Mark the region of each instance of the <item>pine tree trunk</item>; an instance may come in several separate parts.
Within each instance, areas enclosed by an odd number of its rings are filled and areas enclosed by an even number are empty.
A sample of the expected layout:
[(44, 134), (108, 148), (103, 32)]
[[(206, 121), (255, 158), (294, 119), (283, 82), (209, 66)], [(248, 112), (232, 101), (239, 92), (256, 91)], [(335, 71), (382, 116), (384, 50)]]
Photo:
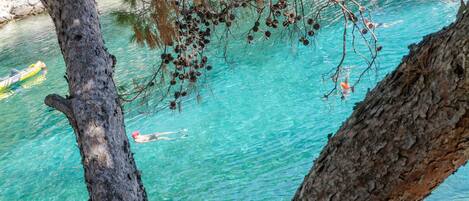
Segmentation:
[(457, 21), (439, 32), (427, 36), (419, 44), (411, 46), (409, 55), (405, 57), (399, 67), (378, 84), (356, 108), (354, 112), (331, 139), (318, 158), (292, 200), (335, 200), (339, 201), (356, 200), (423, 200), (439, 184), (469, 159), (469, 10), (462, 4)]
[(54, 94), (46, 97), (46, 104), (64, 113), (67, 117), (75, 132), (82, 160), (88, 192), (91, 200), (123, 200), (127, 201), (140, 200), (147, 200), (147, 196), (134, 160), (124, 128), (123, 113), (119, 101), (117, 92), (113, 78), (113, 71), (115, 59), (105, 48), (100, 27), (95, 0), (42, 0), (54, 22), (59, 43), (65, 62), (70, 96), (66, 99)]

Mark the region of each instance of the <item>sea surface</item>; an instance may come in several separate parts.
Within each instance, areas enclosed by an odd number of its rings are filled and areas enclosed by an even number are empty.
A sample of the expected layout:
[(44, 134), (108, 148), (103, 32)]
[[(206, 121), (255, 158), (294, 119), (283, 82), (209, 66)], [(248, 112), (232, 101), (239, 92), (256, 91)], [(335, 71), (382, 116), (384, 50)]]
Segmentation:
[[(384, 24), (377, 31), (379, 42), (384, 48), (378, 59), (377, 69), (368, 73), (352, 95), (343, 101), (337, 96), (324, 100), (321, 96), (332, 86), (330, 80), (323, 80), (321, 76), (335, 66), (340, 60), (342, 24), (333, 22), (321, 29), (310, 46), (306, 47), (281, 37), (281, 33), (275, 32), (269, 41), (258, 37), (253, 45), (247, 45), (244, 36), (239, 35), (245, 27), (240, 24), (228, 43), (227, 58), (223, 57), (224, 45), (215, 43), (208, 48), (209, 62), (214, 66), (198, 89), (202, 99), (197, 102), (193, 94), (182, 106), (182, 112), (165, 109), (156, 111), (154, 99), (143, 105), (132, 103), (125, 106), (125, 118), (127, 133), (138, 130), (144, 133), (188, 129), (188, 137), (176, 140), (142, 144), (130, 144), (151, 200), (290, 200), (327, 140), (327, 135), (336, 131), (345, 119), (351, 114), (354, 103), (362, 100), (368, 88), (373, 88), (379, 80), (396, 67), (408, 52), (408, 45), (420, 41), (424, 35), (434, 32), (449, 24), (454, 20), (459, 1), (415, 0), (388, 0), (369, 5), (375, 21)], [(0, 75), (8, 75), (10, 68), (22, 68), (38, 60), (44, 61), (49, 68), (45, 79), (39, 79), (17, 87), (7, 97), (0, 100), (0, 200), (88, 200), (79, 153), (72, 130), (64, 116), (43, 105), (44, 96), (51, 93), (66, 95), (67, 87), (64, 77), (65, 68), (51, 21), (47, 15), (39, 15), (9, 24), (0, 29)], [(150, 74), (153, 65), (158, 62), (159, 54), (129, 42), (131, 33), (127, 27), (117, 26), (109, 14), (119, 3), (107, 0), (102, 3), (102, 27), (107, 47), (118, 59), (116, 79), (120, 86)], [(430, 201), (469, 200), (469, 167), (463, 167), (435, 190), (426, 200)], [(352, 54), (344, 64), (352, 67), (352, 80), (356, 78), (366, 63)]]

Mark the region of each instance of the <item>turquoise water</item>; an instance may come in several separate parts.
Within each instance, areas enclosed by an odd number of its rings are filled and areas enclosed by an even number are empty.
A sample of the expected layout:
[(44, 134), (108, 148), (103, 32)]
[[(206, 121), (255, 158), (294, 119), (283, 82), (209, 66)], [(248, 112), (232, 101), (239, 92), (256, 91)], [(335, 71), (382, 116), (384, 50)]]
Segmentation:
[[(324, 101), (320, 98), (330, 85), (321, 81), (321, 75), (337, 63), (340, 50), (340, 25), (334, 24), (321, 30), (313, 47), (293, 46), (286, 41), (272, 40), (249, 46), (242, 40), (233, 40), (228, 48), (229, 56), (226, 61), (220, 57), (220, 49), (214, 48), (209, 50), (215, 69), (209, 75), (200, 92), (203, 98), (199, 104), (193, 98), (184, 103), (182, 113), (165, 110), (158, 113), (140, 114), (153, 106), (139, 106), (135, 103), (126, 106), (126, 127), (128, 132), (138, 129), (143, 132), (168, 131), (184, 128), (189, 129), (189, 137), (175, 141), (131, 145), (151, 200), (289, 200), (327, 141), (327, 134), (335, 131), (351, 112), (354, 102), (362, 100), (367, 88), (371, 88), (387, 73), (393, 70), (407, 52), (407, 44), (420, 41), (422, 36), (440, 29), (451, 22), (458, 4), (433, 0), (423, 1), (382, 1), (379, 6), (373, 6), (374, 20), (390, 25), (379, 30), (380, 43), (385, 47), (379, 59), (379, 71), (370, 73), (347, 102), (336, 98)], [(7, 74), (10, 67), (23, 67), (39, 59), (48, 64), (49, 72), (45, 81), (31, 88), (22, 88), (6, 99), (0, 100), (0, 196), (0, 200), (86, 200), (87, 194), (83, 179), (83, 172), (73, 133), (66, 120), (61, 114), (46, 107), (42, 102), (45, 96), (50, 93), (66, 94), (66, 83), (64, 79), (64, 65), (50, 20), (47, 16), (37, 16), (8, 25), (0, 30), (0, 75)], [(113, 6), (104, 8), (102, 25), (108, 48), (118, 59), (117, 79), (121, 85), (132, 78), (144, 75), (158, 55), (128, 42), (129, 32), (127, 28), (115, 26), (107, 13)], [(446, 181), (426, 200), (469, 200), (469, 168), (464, 167)], [(363, 62), (351, 57), (347, 64), (357, 66), (356, 74)]]

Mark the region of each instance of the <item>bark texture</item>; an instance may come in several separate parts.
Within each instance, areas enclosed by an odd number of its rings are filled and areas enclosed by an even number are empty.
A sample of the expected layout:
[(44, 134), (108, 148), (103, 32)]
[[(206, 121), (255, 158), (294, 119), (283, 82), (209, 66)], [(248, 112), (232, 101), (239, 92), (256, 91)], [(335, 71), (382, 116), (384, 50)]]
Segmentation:
[(423, 200), (439, 184), (469, 159), (469, 15), (468, 6), (463, 3), (462, 8), (459, 12), (457, 21), (439, 32), (426, 36), (420, 44), (410, 46), (410, 52), (395, 71), (390, 74), (369, 93), (363, 102), (357, 105), (353, 113), (327, 144), (294, 196), (293, 200), (335, 200), (339, 201), (356, 200)]
[(147, 196), (130, 150), (128, 139), (125, 133), (122, 109), (120, 105), (116, 88), (113, 79), (113, 69), (116, 59), (106, 51), (101, 32), (95, 0), (42, 0), (43, 4), (47, 9), (54, 22), (59, 43), (66, 65), (66, 78), (68, 82), (70, 96), (65, 99), (57, 95), (48, 95), (44, 103), (64, 113), (67, 117), (75, 132), (83, 164), (86, 184), (91, 200), (124, 200), (128, 201), (139, 200), (147, 200)]

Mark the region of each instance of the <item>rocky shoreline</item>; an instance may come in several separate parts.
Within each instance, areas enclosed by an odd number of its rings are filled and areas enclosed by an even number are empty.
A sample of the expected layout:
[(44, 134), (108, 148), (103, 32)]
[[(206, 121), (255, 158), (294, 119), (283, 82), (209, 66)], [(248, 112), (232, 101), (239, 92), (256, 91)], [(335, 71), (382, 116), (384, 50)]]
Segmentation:
[(37, 14), (41, 13), (45, 11), (44, 7), (40, 1), (41, 0), (1, 0), (0, 3), (0, 27), (10, 21), (23, 18), (28, 16)]

